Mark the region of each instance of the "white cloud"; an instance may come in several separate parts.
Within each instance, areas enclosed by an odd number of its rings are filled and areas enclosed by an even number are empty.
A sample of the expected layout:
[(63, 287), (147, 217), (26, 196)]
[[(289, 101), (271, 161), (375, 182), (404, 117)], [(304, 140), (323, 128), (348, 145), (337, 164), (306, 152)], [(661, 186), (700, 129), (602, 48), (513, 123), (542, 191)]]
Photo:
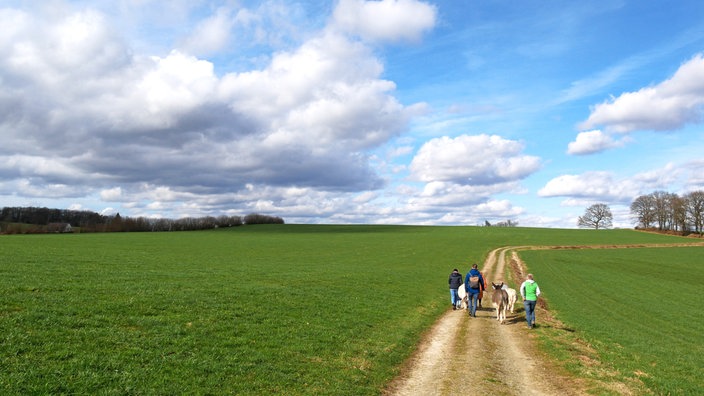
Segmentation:
[(689, 123), (697, 123), (702, 121), (702, 108), (704, 104), (704, 56), (699, 54), (681, 66), (672, 78), (654, 86), (643, 88), (638, 91), (624, 93), (617, 97), (595, 106), (587, 120), (581, 124), (580, 129), (591, 129), (602, 125), (606, 130), (624, 133), (639, 130), (673, 130), (678, 129)]
[[(236, 20), (237, 16), (233, 16), (231, 10), (225, 7), (219, 7), (213, 16), (201, 21), (194, 29), (190, 36), (185, 39), (182, 48), (188, 53), (200, 56), (212, 54), (224, 48), (230, 41), (231, 30)], [(245, 14), (241, 17), (248, 21), (249, 17)]]
[(577, 136), (575, 141), (569, 143), (567, 153), (575, 155), (581, 155), (597, 153), (611, 148), (620, 147), (628, 140), (626, 139), (616, 140), (610, 135), (605, 133), (600, 130), (593, 130), (591, 131), (580, 132)]
[(51, 158), (38, 156), (18, 155), (11, 155), (9, 156), (0, 156), (0, 171), (6, 175), (25, 176), (39, 176), (47, 179), (78, 178), (82, 176), (77, 168), (68, 165), (59, 158)]
[(632, 177), (632, 180), (640, 186), (642, 186), (639, 190), (651, 192), (655, 190), (665, 189), (669, 185), (673, 184), (682, 176), (687, 173), (687, 165), (680, 167), (672, 163), (668, 163), (661, 168), (654, 169), (638, 173)]
[(523, 144), (519, 142), (505, 139), (496, 135), (483, 135), (462, 135), (455, 138), (443, 137), (430, 140), (423, 145), (411, 163), (410, 168), (414, 179), (428, 182), (433, 181), (451, 181), (455, 183), (466, 185), (486, 185), (502, 183), (519, 180), (537, 171), (540, 167), (540, 161), (538, 157), (522, 154)]
[(688, 172), (689, 170), (689, 175), (686, 181), (685, 189), (687, 193), (688, 192), (698, 190), (704, 190), (704, 160), (693, 160), (685, 164), (684, 167)]
[(377, 41), (387, 41), (392, 42), (405, 40), (414, 41), (419, 40), (422, 34), (435, 26), (437, 11), (434, 5), (415, 0), (386, 0), (376, 1), (354, 0), (340, 0), (333, 17), (335, 25), (341, 29), (360, 36), (368, 40)]
[(127, 114), (120, 115), (120, 120), (126, 121), (131, 119), (139, 121), (138, 127), (148, 127), (165, 128), (173, 126), (182, 115), (207, 103), (214, 94), (218, 81), (213, 72), (213, 65), (209, 62), (185, 55), (177, 51), (173, 51), (165, 58), (153, 57), (151, 66), (139, 80), (135, 81), (133, 93), (125, 95), (121, 104), (123, 112), (138, 116), (129, 118)]
[[(207, 9), (212, 13), (203, 19), (177, 24), (179, 32), (190, 27), (186, 36), (180, 40), (179, 50), (192, 55), (218, 58), (227, 53), (245, 64), (255, 63), (261, 64), (260, 59), (269, 59), (268, 55), (250, 51), (256, 48), (270, 48), (273, 52), (289, 49), (297, 45), (312, 32), (322, 28), (309, 19), (313, 16), (306, 13), (301, 3), (275, 1), (252, 2), (251, 6), (246, 6), (243, 2), (231, 1), (213, 10)], [(194, 2), (193, 7), (203, 7), (198, 2)], [(305, 17), (305, 22), (300, 20)]]
[(577, 175), (563, 175), (550, 180), (543, 188), (538, 191), (538, 196), (547, 197), (564, 196), (574, 198), (590, 198), (612, 200), (619, 200), (628, 199), (634, 195), (639, 190), (632, 188), (635, 186), (626, 180), (619, 181), (614, 179), (614, 175), (610, 172), (596, 171), (592, 171)]
[(372, 56), (368, 48), (332, 32), (328, 32), (307, 42), (294, 52), (285, 52), (276, 54), (269, 67), (263, 70), (237, 74), (228, 74), (223, 78), (220, 95), (228, 100), (232, 109), (240, 113), (255, 117), (260, 127), (269, 132), (262, 143), (272, 148), (303, 146), (313, 151), (317, 150), (343, 147), (347, 150), (356, 150), (373, 147), (396, 135), (407, 123), (416, 110), (412, 107), (404, 107), (391, 94), (395, 88), (394, 82), (380, 79), (383, 68), (377, 59)]
[(686, 165), (680, 166), (670, 163), (663, 167), (635, 174), (629, 177), (617, 178), (613, 172), (601, 171), (591, 171), (573, 175), (562, 175), (547, 182), (545, 186), (538, 191), (538, 195), (542, 197), (568, 197), (562, 204), (568, 206), (578, 206), (588, 202), (629, 202), (639, 195), (652, 193), (653, 191), (667, 189), (667, 186), (675, 184), (687, 175), (689, 170)]
[(106, 189), (101, 191), (100, 194), (100, 198), (104, 201), (114, 201), (112, 202), (120, 201), (122, 196), (122, 189), (119, 187), (114, 187), (116, 188)]
[[(213, 63), (173, 49), (166, 56), (145, 56), (134, 54), (108, 26), (104, 15), (94, 11), (63, 14), (55, 19), (44, 19), (27, 13), (3, 11), (2, 18), (14, 18), (8, 26), (9, 37), (0, 36), (0, 89), (0, 131), (5, 139), (0, 156), (23, 154), (24, 158), (52, 158), (53, 167), (43, 170), (24, 159), (7, 171), (15, 177), (28, 177), (36, 185), (49, 181), (57, 185), (77, 181), (108, 189), (122, 183), (124, 195), (143, 183), (170, 188), (174, 192), (197, 190), (201, 194), (229, 193), (248, 183), (353, 191), (379, 188), (384, 183), (372, 168), (366, 150), (376, 148), (401, 133), (418, 110), (415, 105), (405, 106), (394, 97), (395, 83), (381, 78), (383, 66), (368, 47), (326, 28), (293, 50), (277, 52), (265, 68), (216, 76)], [(224, 37), (230, 15), (223, 10), (201, 26), (218, 37)]]

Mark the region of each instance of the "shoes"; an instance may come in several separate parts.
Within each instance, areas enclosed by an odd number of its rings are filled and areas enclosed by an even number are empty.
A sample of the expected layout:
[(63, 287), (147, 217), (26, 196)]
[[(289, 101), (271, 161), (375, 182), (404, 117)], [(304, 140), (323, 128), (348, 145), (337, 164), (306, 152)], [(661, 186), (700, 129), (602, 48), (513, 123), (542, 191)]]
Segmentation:
[(453, 305), (453, 310), (456, 310), (457, 308), (457, 307)]
[(528, 325), (528, 329), (532, 329), (534, 327), (532, 325)]

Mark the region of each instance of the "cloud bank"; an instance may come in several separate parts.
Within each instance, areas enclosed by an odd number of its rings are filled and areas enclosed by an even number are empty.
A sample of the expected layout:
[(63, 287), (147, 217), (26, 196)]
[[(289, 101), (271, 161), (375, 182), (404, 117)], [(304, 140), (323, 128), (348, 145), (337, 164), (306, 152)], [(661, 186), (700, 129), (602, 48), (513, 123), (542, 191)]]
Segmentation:
[[(405, 131), (411, 117), (423, 108), (422, 104), (403, 105), (394, 97), (395, 83), (382, 78), (383, 66), (364, 42), (355, 40), (340, 32), (353, 29), (388, 40), (417, 38), (434, 24), (434, 9), (416, 1), (385, 2), (381, 3), (343, 2), (338, 6), (360, 17), (375, 12), (425, 16), (418, 25), (397, 23), (382, 30), (346, 19), (343, 26), (330, 25), (293, 49), (274, 53), (269, 62), (260, 69), (217, 75), (211, 62), (184, 51), (198, 47), (203, 55), (219, 49), (228, 42), (230, 29), (247, 15), (220, 9), (200, 24), (181, 47), (161, 56), (135, 53), (99, 10), (87, 9), (63, 13), (54, 18), (12, 9), (0, 10), (4, 32), (0, 37), (0, 132), (5, 140), (0, 150), (1, 193), (8, 194), (18, 191), (31, 196), (75, 197), (96, 193), (105, 201), (122, 200), (145, 210), (179, 202), (186, 211), (187, 201), (200, 200), (203, 207), (249, 202), (261, 206), (252, 190), (281, 190), (273, 199), (280, 206), (292, 187), (313, 192), (357, 192), (380, 188), (385, 182), (370, 165), (369, 151)], [(332, 24), (343, 23), (334, 17)]]

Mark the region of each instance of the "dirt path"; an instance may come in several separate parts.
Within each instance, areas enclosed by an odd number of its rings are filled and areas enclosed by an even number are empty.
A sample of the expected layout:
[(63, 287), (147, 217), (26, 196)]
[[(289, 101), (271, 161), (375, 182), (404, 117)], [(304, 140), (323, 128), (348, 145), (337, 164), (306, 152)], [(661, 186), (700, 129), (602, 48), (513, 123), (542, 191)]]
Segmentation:
[[(586, 395), (588, 384), (583, 380), (563, 375), (551, 360), (542, 358), (537, 349), (535, 339), (540, 331), (541, 320), (552, 320), (550, 312), (545, 310), (540, 300), (536, 310), (538, 328), (528, 330), (519, 294), (514, 313), (508, 313), (505, 325), (500, 325), (496, 319), (490, 296), (485, 295), (483, 308), (477, 311), (477, 318), (470, 318), (466, 310), (458, 311), (450, 310), (439, 319), (421, 344), (417, 352), (409, 361), (403, 374), (391, 383), (386, 394), (396, 396), (481, 394), (504, 395)], [(538, 249), (590, 249), (694, 246), (704, 246), (702, 242), (676, 244), (607, 245), (595, 246), (535, 246), (498, 248), (490, 253), (481, 269), (488, 282), (502, 282), (506, 271), (506, 252), (513, 251), (510, 270), (514, 280), (523, 279), (526, 273), (524, 265), (516, 253), (517, 250)], [(615, 393), (627, 395), (631, 393), (626, 385), (612, 380), (609, 386)], [(517, 289), (521, 283), (513, 285)]]
[[(466, 310), (458, 311), (448, 311), (434, 326), (416, 354), (411, 360), (409, 370), (390, 385), (388, 394), (402, 396), (409, 395), (452, 395), (467, 394), (470, 381), (477, 389), (469, 394), (484, 393), (498, 395), (578, 395), (585, 394), (574, 382), (556, 375), (557, 370), (544, 360), (537, 358), (533, 338), (537, 329), (529, 330), (526, 325), (519, 294), (515, 308), (522, 313), (508, 313), (505, 325), (498, 324), (488, 292), (483, 299), (483, 308), (477, 311), (476, 319), (469, 317)], [(502, 282), (504, 278), (507, 251), (514, 248), (500, 248), (490, 253), (482, 269), (487, 281)], [(538, 310), (538, 326), (541, 314)], [(448, 359), (453, 356), (451, 365)]]

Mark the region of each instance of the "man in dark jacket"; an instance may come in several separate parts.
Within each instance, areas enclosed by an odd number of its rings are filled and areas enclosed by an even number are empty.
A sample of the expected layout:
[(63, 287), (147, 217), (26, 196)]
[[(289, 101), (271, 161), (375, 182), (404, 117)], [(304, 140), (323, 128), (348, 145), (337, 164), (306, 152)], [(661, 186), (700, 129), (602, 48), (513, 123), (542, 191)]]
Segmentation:
[(482, 275), (478, 269), (476, 262), (466, 276), (465, 281), (465, 287), (467, 292), (468, 304), (468, 314), (472, 317), (476, 317), (476, 312), (478, 301), (479, 292), (484, 290), (484, 280)]
[(458, 294), (458, 290), (460, 286), (462, 286), (463, 281), (462, 280), (462, 274), (459, 273), (458, 269), (454, 269), (450, 275), (448, 280), (450, 291), (451, 297), (451, 301), (454, 311), (458, 308), (460, 304), (460, 300)]

